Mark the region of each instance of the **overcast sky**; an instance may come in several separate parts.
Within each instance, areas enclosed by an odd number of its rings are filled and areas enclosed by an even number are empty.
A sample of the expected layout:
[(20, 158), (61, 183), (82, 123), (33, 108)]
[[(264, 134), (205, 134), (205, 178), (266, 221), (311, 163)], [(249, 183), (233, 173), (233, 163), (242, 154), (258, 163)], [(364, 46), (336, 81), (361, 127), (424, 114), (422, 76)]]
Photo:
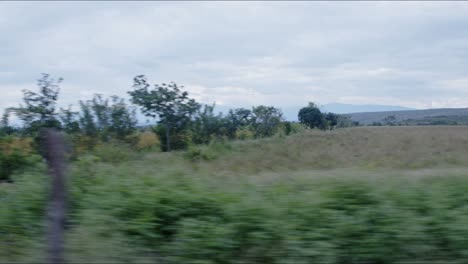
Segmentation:
[(175, 82), (182, 85), (200, 102), (234, 106), (246, 106), (264, 104), (285, 107), (306, 105), (309, 100), (322, 104), (334, 102), (358, 104), (386, 104), (420, 108), (451, 107), (468, 107), (468, 2), (214, 2), (0, 2), (0, 108), (17, 106), (21, 100), (21, 89), (36, 89), (36, 81), (42, 72), (63, 78), (60, 105), (76, 104), (79, 99), (88, 99), (95, 93), (125, 96), (132, 84), (132, 78), (138, 74), (146, 74), (151, 83)]

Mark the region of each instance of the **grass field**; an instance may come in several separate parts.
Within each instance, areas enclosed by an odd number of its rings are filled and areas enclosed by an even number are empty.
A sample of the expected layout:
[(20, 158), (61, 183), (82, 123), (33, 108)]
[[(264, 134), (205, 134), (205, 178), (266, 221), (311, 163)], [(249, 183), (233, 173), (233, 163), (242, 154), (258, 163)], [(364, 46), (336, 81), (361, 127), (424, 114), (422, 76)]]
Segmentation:
[[(81, 157), (70, 165), (70, 203), (66, 242), (66, 258), (71, 263), (327, 263), (468, 263), (468, 133), (468, 126), (445, 127), (361, 127), (329, 131), (311, 131), (284, 137), (226, 143), (219, 142), (185, 151), (168, 153), (155, 152), (135, 153), (122, 146), (108, 146), (95, 153)], [(48, 183), (44, 165), (14, 176), (14, 183), (0, 183), (0, 262), (44, 262), (43, 217)]]

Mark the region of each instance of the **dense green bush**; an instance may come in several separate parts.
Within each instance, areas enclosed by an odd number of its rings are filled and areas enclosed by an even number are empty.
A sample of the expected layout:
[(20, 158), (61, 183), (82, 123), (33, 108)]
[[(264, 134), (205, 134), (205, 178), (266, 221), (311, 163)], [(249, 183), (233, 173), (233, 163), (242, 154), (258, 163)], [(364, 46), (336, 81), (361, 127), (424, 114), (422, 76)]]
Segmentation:
[[(41, 253), (43, 252), (41, 246), (40, 241), (44, 228), (44, 222), (47, 184), (48, 182), (45, 176), (45, 167), (40, 165), (31, 170), (13, 176), (14, 184), (0, 183), (0, 263), (17, 263), (15, 262), (29, 263), (43, 260)], [(25, 255), (26, 252), (34, 255), (28, 259)]]
[(27, 156), (22, 153), (18, 151), (13, 151), (12, 153), (6, 154), (0, 152), (0, 181), (9, 180), (10, 180), (11, 175), (16, 171), (24, 167), (28, 164)]
[(0, 181), (9, 181), (13, 173), (25, 167), (33, 162), (35, 156), (29, 156), (31, 155), (29, 147), (30, 141), (11, 136), (0, 138)]

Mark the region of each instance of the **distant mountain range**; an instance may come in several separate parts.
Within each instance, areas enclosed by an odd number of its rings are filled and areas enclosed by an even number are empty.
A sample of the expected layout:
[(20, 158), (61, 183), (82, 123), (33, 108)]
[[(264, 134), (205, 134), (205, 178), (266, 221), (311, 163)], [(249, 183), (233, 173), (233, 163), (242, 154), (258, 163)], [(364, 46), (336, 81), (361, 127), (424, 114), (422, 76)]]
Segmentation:
[(353, 120), (365, 125), (374, 123), (375, 122), (382, 122), (383, 119), (389, 116), (394, 116), (396, 122), (401, 122), (413, 125), (419, 125), (423, 124), (427, 125), (434, 124), (468, 124), (468, 108), (441, 108), (439, 109), (413, 110), (395, 111), (364, 112), (358, 113), (352, 113), (348, 114), (351, 118)]
[(415, 110), (414, 108), (410, 108), (406, 107), (389, 105), (357, 105), (351, 104), (333, 103), (329, 103), (331, 104), (326, 104), (321, 107), (323, 111), (327, 112), (331, 112), (341, 114), (353, 113), (364, 112), (375, 112), (390, 111), (411, 110)]

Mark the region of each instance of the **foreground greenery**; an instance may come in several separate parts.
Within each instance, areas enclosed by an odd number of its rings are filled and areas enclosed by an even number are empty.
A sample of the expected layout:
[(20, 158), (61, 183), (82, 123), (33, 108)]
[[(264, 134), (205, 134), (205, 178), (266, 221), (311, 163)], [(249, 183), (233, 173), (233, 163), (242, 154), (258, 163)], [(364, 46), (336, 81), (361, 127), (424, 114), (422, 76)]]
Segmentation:
[[(70, 188), (66, 244), (66, 257), (69, 262), (126, 263), (364, 263), (465, 263), (468, 259), (468, 168), (468, 158), (460, 155), (468, 142), (468, 128), (455, 127), (445, 128), (383, 127), (379, 128), (356, 128), (330, 132), (309, 131), (290, 136), (225, 143), (215, 142), (205, 146), (193, 147), (187, 151), (164, 153), (152, 151), (137, 152), (123, 145), (103, 145), (94, 152), (79, 156), (70, 166)], [(13, 181), (0, 183), (0, 262), (44, 262), (44, 214), (48, 181), (44, 164), (37, 161), (22, 173), (13, 174)]]

